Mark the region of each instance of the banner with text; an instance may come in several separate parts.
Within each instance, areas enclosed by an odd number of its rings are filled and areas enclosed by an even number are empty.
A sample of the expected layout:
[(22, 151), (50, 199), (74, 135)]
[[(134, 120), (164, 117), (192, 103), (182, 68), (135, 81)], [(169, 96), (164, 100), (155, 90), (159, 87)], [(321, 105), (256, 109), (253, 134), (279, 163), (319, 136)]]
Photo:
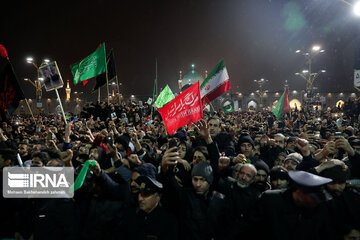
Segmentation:
[(199, 120), (203, 118), (203, 113), (201, 103), (200, 89), (199, 82), (197, 82), (183, 92), (170, 102), (165, 105), (161, 108), (158, 109), (159, 113), (160, 113), (165, 123), (167, 130), (169, 134), (173, 134), (177, 129), (183, 126)]

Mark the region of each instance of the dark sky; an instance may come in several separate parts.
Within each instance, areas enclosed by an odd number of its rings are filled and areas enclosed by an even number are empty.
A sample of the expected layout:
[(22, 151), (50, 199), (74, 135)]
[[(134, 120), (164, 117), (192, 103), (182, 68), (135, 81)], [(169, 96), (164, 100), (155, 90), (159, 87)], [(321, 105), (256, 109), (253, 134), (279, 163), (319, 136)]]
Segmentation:
[[(36, 70), (24, 61), (27, 56), (33, 56), (38, 64), (44, 57), (57, 61), (64, 80), (70, 79), (73, 90), (88, 93), (95, 83), (91, 82), (85, 87), (72, 85), (72, 77), (69, 66), (93, 52), (101, 42), (105, 41), (107, 50), (114, 49), (119, 80), (122, 84), (121, 92), (125, 94), (152, 95), (153, 82), (155, 77), (155, 58), (158, 62), (159, 88), (167, 85), (176, 90), (179, 71), (188, 72), (192, 63), (196, 65), (195, 70), (202, 74), (206, 70), (210, 71), (220, 59), (224, 58), (229, 74), (233, 90), (245, 93), (255, 91), (258, 87), (252, 80), (266, 78), (270, 82), (264, 88), (273, 91), (282, 90), (284, 82), (288, 79), (291, 89), (305, 89), (305, 81), (293, 74), (305, 68), (305, 58), (294, 53), (296, 49), (309, 49), (314, 42), (320, 44), (326, 51), (323, 55), (316, 57), (313, 66), (314, 71), (326, 68), (327, 72), (316, 81), (315, 86), (324, 91), (352, 91), (355, 40), (356, 34), (360, 35), (360, 18), (356, 18), (352, 13), (352, 9), (339, 0), (299, 0), (295, 1), (275, 0), (150, 0), (118, 1), (92, 0), (57, 1), (6, 1), (2, 1), (0, 21), (0, 43), (5, 46), (27, 97), (34, 97), (35, 92), (32, 86), (21, 79), (26, 77), (35, 78)], [(55, 93), (46, 93), (45, 97), (54, 97)], [(96, 94), (86, 96), (96, 98)], [(64, 88), (59, 93), (64, 95)]]

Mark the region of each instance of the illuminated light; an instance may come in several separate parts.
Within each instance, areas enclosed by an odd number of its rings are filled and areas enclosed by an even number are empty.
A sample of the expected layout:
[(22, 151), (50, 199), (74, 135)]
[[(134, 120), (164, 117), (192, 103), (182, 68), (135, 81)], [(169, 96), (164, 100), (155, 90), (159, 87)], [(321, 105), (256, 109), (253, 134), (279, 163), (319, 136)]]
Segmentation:
[(338, 100), (340, 101), (337, 101), (335, 106), (338, 107), (342, 107), (343, 106), (345, 102), (342, 100)]
[(325, 70), (321, 70), (322, 73), (325, 73), (327, 71)]
[(28, 63), (32, 63), (33, 62), (33, 58), (31, 57), (27, 57), (26, 60)]
[(321, 47), (317, 45), (316, 45), (312, 47), (312, 50), (315, 51), (319, 51)]
[(353, 10), (355, 15), (358, 16), (360, 16), (360, 1), (356, 2), (358, 3), (355, 3)]
[(43, 60), (45, 63), (49, 63), (51, 61), (49, 59), (45, 59)]
[(131, 98), (134, 98), (136, 96), (132, 95), (131, 94)]
[(291, 109), (295, 109), (295, 105), (299, 111), (300, 109), (301, 111), (301, 106), (302, 106), (301, 102), (297, 99), (294, 99), (290, 101), (289, 104)]
[(38, 79), (38, 80), (43, 81), (45, 79), (41, 77), (39, 78)]
[(300, 50), (296, 50), (295, 53), (300, 53), (302, 51)]
[(304, 73), (308, 73), (310, 71), (306, 70), (301, 71)]

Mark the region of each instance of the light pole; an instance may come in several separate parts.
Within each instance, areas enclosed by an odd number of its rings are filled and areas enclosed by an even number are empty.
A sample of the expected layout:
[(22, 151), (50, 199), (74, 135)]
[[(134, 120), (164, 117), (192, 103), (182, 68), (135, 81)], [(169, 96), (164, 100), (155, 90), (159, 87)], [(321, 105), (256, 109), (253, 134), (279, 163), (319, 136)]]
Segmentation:
[(42, 104), (37, 105), (39, 104), (37, 103), (42, 103), (42, 88), (44, 84), (43, 80), (45, 79), (41, 78), (40, 69), (38, 69), (47, 64), (51, 61), (48, 59), (44, 59), (40, 65), (39, 67), (34, 61), (32, 57), (27, 57), (26, 60), (29, 64), (31, 64), (36, 68), (37, 72), (37, 79), (36, 79), (33, 81), (27, 78), (24, 79), (24, 80), (29, 82), (34, 86), (36, 90), (36, 94), (37, 106), (38, 109), (42, 107)]
[(265, 83), (269, 81), (268, 80), (263, 78), (259, 79), (261, 80), (255, 80), (253, 81), (259, 85), (259, 90), (258, 90), (255, 92), (259, 95), (260, 103), (260, 107), (263, 107), (263, 99), (264, 95), (269, 91), (267, 90), (264, 91), (262, 88)]
[(303, 52), (300, 50), (296, 50), (295, 54), (296, 53), (305, 56), (306, 60), (306, 64), (308, 65), (308, 69), (304, 69), (302, 72), (298, 72), (294, 74), (298, 76), (299, 76), (305, 80), (306, 82), (306, 90), (308, 98), (307, 99), (311, 101), (312, 99), (313, 94), (314, 86), (313, 87), (314, 82), (321, 73), (325, 73), (327, 71), (325, 70), (320, 70), (317, 72), (312, 72), (312, 62), (313, 58), (317, 56), (318, 54), (323, 53), (326, 51), (323, 49), (318, 45), (314, 45), (310, 50), (309, 52)]

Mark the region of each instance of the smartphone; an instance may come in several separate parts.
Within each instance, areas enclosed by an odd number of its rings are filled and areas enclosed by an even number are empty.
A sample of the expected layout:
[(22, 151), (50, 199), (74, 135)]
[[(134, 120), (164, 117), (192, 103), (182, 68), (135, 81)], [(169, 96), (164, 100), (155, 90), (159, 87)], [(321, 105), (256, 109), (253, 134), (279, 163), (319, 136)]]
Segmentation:
[(107, 137), (107, 142), (109, 145), (113, 145), (114, 143), (113, 138), (110, 136)]
[[(170, 139), (169, 145), (169, 149), (177, 146), (177, 142), (176, 141), (172, 139), (171, 141)], [(177, 151), (177, 150), (178, 149), (174, 150)]]
[(340, 138), (342, 136), (342, 132), (335, 132), (335, 134), (334, 135), (336, 139)]
[[(169, 147), (168, 149), (175, 147), (176, 147), (175, 150), (172, 151), (175, 152), (178, 150), (177, 147), (177, 143), (173, 138), (172, 141), (171, 139), (169, 143)], [(175, 166), (169, 166), (168, 171), (170, 172), (174, 172)]]

